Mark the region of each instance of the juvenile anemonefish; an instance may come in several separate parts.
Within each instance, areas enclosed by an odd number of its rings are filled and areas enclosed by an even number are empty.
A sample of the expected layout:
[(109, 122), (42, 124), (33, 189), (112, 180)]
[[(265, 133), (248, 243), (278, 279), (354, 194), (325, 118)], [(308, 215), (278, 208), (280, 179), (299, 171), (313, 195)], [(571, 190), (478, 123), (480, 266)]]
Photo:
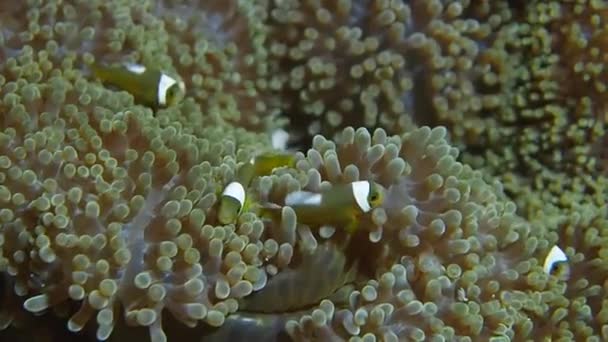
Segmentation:
[(271, 174), (274, 169), (281, 167), (295, 167), (295, 157), (293, 154), (272, 152), (267, 152), (254, 157), (248, 162), (244, 164), (238, 169), (236, 180), (232, 181), (225, 187), (221, 196), (218, 217), (221, 224), (228, 224), (234, 222), (238, 216), (248, 205), (246, 190), (253, 178), (265, 175)]
[[(545, 273), (550, 274), (554, 274), (559, 265), (565, 264), (568, 260), (568, 258), (564, 251), (558, 246), (554, 245), (549, 252), (546, 257), (543, 264), (543, 269)], [(566, 269), (559, 272), (561, 276), (567, 276), (568, 270)]]
[(158, 69), (137, 64), (128, 63), (121, 66), (108, 66), (95, 63), (91, 65), (92, 73), (102, 82), (117, 87), (130, 93), (134, 96), (136, 102), (155, 108), (170, 106), (177, 103), (183, 99), (185, 91), (185, 87), (184, 83), (166, 74)]
[[(342, 226), (349, 233), (354, 233), (358, 227), (360, 216), (369, 212), (383, 203), (384, 195), (384, 190), (381, 185), (374, 182), (366, 181), (356, 181), (348, 184), (335, 185), (329, 190), (319, 193), (304, 191), (299, 191), (293, 192), (287, 195), (284, 202), (285, 206), (290, 206), (295, 212), (299, 223), (310, 225), (331, 225)], [(269, 212), (276, 214), (280, 213), (280, 208), (262, 207), (262, 213)]]

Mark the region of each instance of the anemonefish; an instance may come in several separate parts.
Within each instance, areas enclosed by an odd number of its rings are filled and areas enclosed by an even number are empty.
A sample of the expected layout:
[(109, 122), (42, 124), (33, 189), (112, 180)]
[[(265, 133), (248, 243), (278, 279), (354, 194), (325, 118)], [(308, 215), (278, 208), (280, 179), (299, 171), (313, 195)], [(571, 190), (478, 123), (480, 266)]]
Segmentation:
[[(555, 269), (560, 265), (565, 264), (568, 260), (568, 258), (564, 251), (558, 246), (554, 245), (549, 252), (546, 257), (543, 264), (543, 269), (545, 273), (550, 274), (555, 273)], [(562, 276), (567, 276), (567, 270), (564, 270)]]
[(183, 98), (185, 91), (185, 86), (183, 82), (176, 79), (163, 72), (158, 69), (137, 64), (128, 63), (121, 66), (109, 66), (98, 64), (91, 65), (92, 73), (102, 82), (117, 87), (130, 93), (134, 96), (136, 102), (155, 108), (170, 106), (178, 102)]
[(248, 205), (246, 190), (253, 178), (265, 175), (271, 174), (274, 169), (281, 167), (294, 167), (295, 163), (295, 155), (287, 153), (267, 152), (254, 157), (248, 162), (244, 164), (238, 169), (236, 179), (228, 184), (224, 189), (221, 196), (218, 214), (219, 221), (223, 224), (228, 224), (234, 222), (238, 216)]
[[(383, 203), (384, 195), (384, 190), (381, 185), (374, 182), (366, 181), (357, 181), (347, 184), (334, 185), (331, 189), (318, 193), (306, 191), (299, 191), (293, 192), (287, 195), (284, 202), (285, 206), (289, 206), (295, 211), (298, 221), (308, 225), (330, 225), (341, 226), (349, 233), (354, 233), (358, 227), (360, 216), (369, 212)], [(269, 212), (274, 212), (275, 216), (280, 210), (280, 208), (263, 207), (262, 210), (262, 215)]]

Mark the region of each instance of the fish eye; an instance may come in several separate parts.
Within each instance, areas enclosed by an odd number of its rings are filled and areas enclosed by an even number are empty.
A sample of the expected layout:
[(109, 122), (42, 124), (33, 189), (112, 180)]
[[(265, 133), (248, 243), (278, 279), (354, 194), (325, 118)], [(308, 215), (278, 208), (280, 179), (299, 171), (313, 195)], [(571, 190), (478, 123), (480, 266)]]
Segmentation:
[(167, 89), (166, 96), (166, 104), (170, 106), (176, 104), (183, 99), (183, 98), (185, 94), (185, 89), (183, 83), (179, 82), (175, 84), (174, 84)]
[(167, 100), (167, 104), (171, 105), (175, 104), (176, 101), (177, 103), (178, 97), (178, 93), (179, 89), (177, 85), (173, 85), (167, 90), (167, 94), (166, 96)]
[(377, 207), (381, 205), (382, 204), (383, 196), (382, 190), (379, 185), (375, 184), (374, 183), (371, 187), (370, 192), (368, 196), (368, 200), (372, 207)]
[(370, 191), (369, 197), (369, 201), (372, 206), (379, 206), (382, 200), (382, 194), (376, 186), (372, 186), (371, 193)]

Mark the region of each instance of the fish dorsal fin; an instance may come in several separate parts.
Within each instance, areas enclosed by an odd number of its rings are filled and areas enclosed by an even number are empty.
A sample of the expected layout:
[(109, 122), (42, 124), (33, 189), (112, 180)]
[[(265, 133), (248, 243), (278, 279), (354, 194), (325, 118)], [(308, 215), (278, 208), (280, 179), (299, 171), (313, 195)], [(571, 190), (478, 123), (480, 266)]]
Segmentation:
[(298, 191), (290, 193), (286, 196), (285, 201), (285, 205), (289, 206), (298, 205), (306, 205), (317, 206), (321, 205), (322, 198), (322, 194), (305, 191)]
[(133, 63), (126, 63), (125, 66), (127, 70), (136, 74), (142, 74), (146, 71), (146, 67), (142, 65)]
[(271, 143), (273, 148), (279, 150), (283, 150), (284, 152), (287, 148), (287, 144), (289, 140), (289, 133), (283, 129), (279, 128), (279, 129), (274, 130), (271, 135)]

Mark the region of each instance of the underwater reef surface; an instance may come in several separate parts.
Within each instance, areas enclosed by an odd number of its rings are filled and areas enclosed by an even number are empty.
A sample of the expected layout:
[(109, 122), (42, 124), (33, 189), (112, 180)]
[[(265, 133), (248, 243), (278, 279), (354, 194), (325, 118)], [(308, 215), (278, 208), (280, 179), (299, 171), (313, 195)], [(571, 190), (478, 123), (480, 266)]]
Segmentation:
[[(126, 340), (179, 341), (483, 341), (608, 340), (608, 158), (607, 113), (608, 7), (604, 1), (346, 0), (243, 0), (155, 1), (5, 0), (0, 2), (0, 339), (54, 341)], [(354, 232), (339, 224), (305, 224), (288, 202), (289, 195), (300, 192), (325, 193), (363, 179), (383, 187), (383, 203), (357, 218)], [(91, 70), (96, 63), (137, 63), (158, 68), (178, 77), (186, 89), (183, 100), (163, 108), (145, 107), (133, 93), (101, 83)], [(238, 170), (260, 151), (275, 152), (272, 135), (278, 127), (288, 132), (296, 163), (255, 179), (245, 189), (251, 205), (233, 223), (221, 224), (217, 212), (224, 188), (238, 177)], [(569, 259), (546, 272), (546, 260), (557, 245)], [(319, 215), (350, 213), (350, 206), (319, 209)], [(278, 215), (268, 217), (255, 208), (278, 204)]]

